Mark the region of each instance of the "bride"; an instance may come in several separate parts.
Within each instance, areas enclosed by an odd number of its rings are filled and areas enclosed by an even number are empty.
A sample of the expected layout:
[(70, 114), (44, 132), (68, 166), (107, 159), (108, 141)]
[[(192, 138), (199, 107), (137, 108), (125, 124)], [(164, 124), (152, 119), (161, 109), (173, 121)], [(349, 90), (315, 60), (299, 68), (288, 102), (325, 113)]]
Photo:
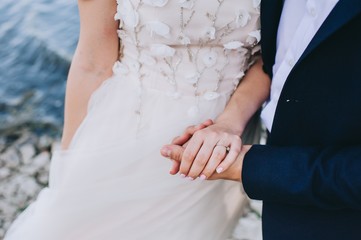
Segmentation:
[[(237, 108), (244, 110), (236, 127), (242, 134), (245, 125), (267, 96), (269, 83), (262, 78), (262, 62), (256, 57), (259, 50), (259, 0), (78, 0), (81, 23), (80, 37), (69, 74), (66, 93), (65, 122), (61, 150), (54, 152), (51, 164), (49, 186), (41, 191), (37, 200), (18, 217), (7, 233), (5, 240), (82, 240), (157, 239), (223, 240), (230, 236), (233, 228), (239, 217), (244, 200), (239, 184), (222, 181), (209, 182), (178, 177), (174, 178), (167, 173), (171, 165), (158, 153), (162, 146), (171, 141), (173, 135), (181, 134), (187, 126), (200, 123), (207, 119), (215, 119), (224, 109), (231, 96), (238, 98)], [(197, 126), (202, 129), (208, 122)]]

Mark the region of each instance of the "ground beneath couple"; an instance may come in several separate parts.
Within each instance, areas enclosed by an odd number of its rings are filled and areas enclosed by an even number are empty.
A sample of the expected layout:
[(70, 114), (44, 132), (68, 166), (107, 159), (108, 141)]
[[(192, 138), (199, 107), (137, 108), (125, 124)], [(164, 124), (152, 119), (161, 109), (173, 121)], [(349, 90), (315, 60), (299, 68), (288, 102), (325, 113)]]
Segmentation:
[[(37, 136), (27, 129), (22, 129), (17, 132), (12, 131), (11, 134), (1, 134), (0, 141), (0, 235), (0, 240), (2, 239), (10, 224), (20, 212), (34, 200), (41, 189), (48, 184), (48, 174), (51, 155), (52, 151), (60, 146), (58, 137), (53, 137), (46, 135)], [(262, 203), (258, 201), (250, 201), (250, 203), (246, 208), (243, 217), (239, 221), (232, 235), (228, 240), (262, 240), (261, 229), (261, 215)]]

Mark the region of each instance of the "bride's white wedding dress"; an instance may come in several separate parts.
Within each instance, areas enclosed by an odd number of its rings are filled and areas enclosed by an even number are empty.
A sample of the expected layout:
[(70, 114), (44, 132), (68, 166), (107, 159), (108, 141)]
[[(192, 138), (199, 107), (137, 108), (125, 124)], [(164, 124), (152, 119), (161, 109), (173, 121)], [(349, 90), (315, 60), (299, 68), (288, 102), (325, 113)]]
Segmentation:
[(181, 134), (187, 126), (199, 123), (209, 118), (214, 118), (223, 111), (227, 102), (252, 60), (252, 54), (258, 50), (259, 35), (259, 1), (255, 0), (118, 0), (118, 9), (114, 19), (120, 20), (119, 34), (121, 49), (119, 61), (115, 63), (113, 76), (108, 79), (94, 92), (89, 103), (88, 113), (75, 135), (68, 150), (55, 152), (52, 159), (49, 186), (40, 192), (37, 200), (26, 209), (13, 224), (7, 234), (5, 240), (115, 240), (152, 239), (223, 240), (230, 236), (239, 216), (244, 197), (239, 183), (222, 181), (188, 181), (178, 176), (169, 175), (170, 162), (159, 155), (160, 148), (174, 137)]

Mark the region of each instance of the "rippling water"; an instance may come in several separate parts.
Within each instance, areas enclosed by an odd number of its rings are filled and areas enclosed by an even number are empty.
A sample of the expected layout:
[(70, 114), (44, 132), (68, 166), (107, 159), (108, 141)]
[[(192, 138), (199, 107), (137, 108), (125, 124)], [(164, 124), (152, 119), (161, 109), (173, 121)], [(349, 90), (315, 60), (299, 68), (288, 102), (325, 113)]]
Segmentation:
[(32, 127), (36, 131), (59, 131), (62, 124), (63, 112), (63, 103), (66, 78), (72, 55), (75, 49), (79, 30), (77, 4), (76, 0), (0, 0), (0, 133), (6, 129), (27, 125)]

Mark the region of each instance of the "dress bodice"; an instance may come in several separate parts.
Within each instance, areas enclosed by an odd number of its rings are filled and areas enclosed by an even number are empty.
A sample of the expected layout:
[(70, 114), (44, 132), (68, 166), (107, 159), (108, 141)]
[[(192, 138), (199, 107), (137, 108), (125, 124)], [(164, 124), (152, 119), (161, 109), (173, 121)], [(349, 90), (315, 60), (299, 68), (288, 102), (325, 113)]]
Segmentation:
[(218, 98), (222, 94), (229, 94), (234, 91), (243, 75), (252, 62), (254, 54), (259, 51), (260, 32), (259, 19), (260, 0), (117, 0), (118, 6), (115, 19), (120, 21), (118, 32), (120, 40), (120, 55), (119, 60), (114, 67), (114, 73), (136, 79), (140, 88), (153, 88), (163, 91), (171, 97), (177, 99), (183, 96), (193, 96), (211, 100)]

